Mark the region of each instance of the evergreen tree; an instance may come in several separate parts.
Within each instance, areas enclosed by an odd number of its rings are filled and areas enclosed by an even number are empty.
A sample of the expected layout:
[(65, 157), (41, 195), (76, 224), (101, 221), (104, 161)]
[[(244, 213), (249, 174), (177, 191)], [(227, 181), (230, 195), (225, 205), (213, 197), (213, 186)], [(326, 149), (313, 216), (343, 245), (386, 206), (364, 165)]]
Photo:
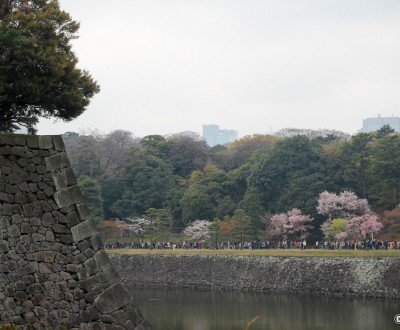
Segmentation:
[(35, 133), (35, 125), (41, 117), (59, 119), (69, 121), (79, 116), (87, 107), (91, 98), (99, 91), (99, 87), (88, 73), (77, 68), (77, 58), (71, 48), (70, 40), (76, 38), (79, 24), (71, 18), (69, 14), (60, 9), (58, 1), (54, 0), (34, 0), (30, 1), (1, 1), (0, 10), (0, 131), (13, 131), (21, 125), (26, 127), (30, 133)]
[(95, 180), (87, 176), (83, 176), (78, 179), (78, 184), (82, 192), (85, 199), (87, 205), (91, 213), (91, 217), (96, 225), (99, 225), (102, 220), (104, 220), (103, 201), (101, 193), (101, 188), (99, 183)]

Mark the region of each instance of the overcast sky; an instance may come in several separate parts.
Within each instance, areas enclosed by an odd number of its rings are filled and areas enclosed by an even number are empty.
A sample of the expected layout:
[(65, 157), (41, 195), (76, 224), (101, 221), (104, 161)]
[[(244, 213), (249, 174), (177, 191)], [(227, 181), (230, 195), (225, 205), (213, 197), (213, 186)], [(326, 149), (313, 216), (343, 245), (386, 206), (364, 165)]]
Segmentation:
[(60, 0), (61, 7), (80, 23), (79, 39), (74, 42), (74, 49), (79, 59), (79, 67), (87, 69), (101, 86), (101, 92), (94, 97), (86, 112), (71, 123), (41, 121), (38, 127), (40, 134), (59, 134), (69, 131), (96, 129), (105, 132), (117, 129), (129, 130), (139, 137), (151, 134), (164, 134), (188, 131), (201, 132), (203, 124), (218, 124), (222, 128), (238, 130), (240, 136), (257, 133), (265, 133), (285, 128), (337, 129), (349, 133), (356, 133), (365, 118), (378, 116), (400, 116), (400, 1), (396, 0), (116, 0), (110, 1), (88, 0)]

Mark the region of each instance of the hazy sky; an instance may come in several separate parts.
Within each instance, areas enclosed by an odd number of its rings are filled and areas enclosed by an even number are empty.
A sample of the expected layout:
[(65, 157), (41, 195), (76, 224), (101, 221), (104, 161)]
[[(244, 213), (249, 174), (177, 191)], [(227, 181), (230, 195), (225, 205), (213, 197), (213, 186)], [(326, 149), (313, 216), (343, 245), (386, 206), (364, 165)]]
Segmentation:
[(362, 126), (362, 118), (378, 116), (400, 116), (400, 1), (396, 0), (116, 0), (110, 1), (88, 0), (60, 0), (61, 7), (81, 23), (80, 38), (74, 42), (74, 49), (80, 61), (79, 66), (89, 71), (101, 86), (101, 92), (95, 96), (84, 114), (70, 123), (41, 121), (38, 127), (40, 134), (52, 134), (96, 128), (105, 133), (118, 128), (131, 131), (137, 136), (174, 133), (188, 130), (201, 133), (202, 124), (218, 124), (222, 128), (239, 130), (239, 136), (257, 133), (265, 133), (287, 127), (316, 129), (325, 128), (354, 133)]

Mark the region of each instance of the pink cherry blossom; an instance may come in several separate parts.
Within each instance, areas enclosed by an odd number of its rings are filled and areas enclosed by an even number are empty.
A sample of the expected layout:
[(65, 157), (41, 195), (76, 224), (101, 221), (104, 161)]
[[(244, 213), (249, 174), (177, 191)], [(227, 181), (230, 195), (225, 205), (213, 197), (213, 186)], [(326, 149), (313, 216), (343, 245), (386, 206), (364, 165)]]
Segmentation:
[(294, 208), (286, 213), (276, 214), (271, 217), (271, 236), (283, 237), (285, 238), (299, 236), (304, 239), (309, 229), (314, 228), (308, 223), (314, 220), (307, 215), (302, 215), (299, 209)]
[(359, 216), (365, 214), (369, 214), (371, 211), (367, 200), (358, 198), (356, 194), (350, 191), (346, 191), (342, 192), (338, 195), (325, 191), (319, 195), (317, 210), (319, 214), (326, 215), (331, 219), (334, 218), (346, 218), (348, 219), (354, 216)]
[(373, 239), (373, 235), (380, 231), (383, 227), (382, 223), (378, 221), (378, 217), (374, 214), (365, 214), (361, 216), (355, 217), (350, 219), (345, 231), (346, 231), (348, 237), (355, 238), (359, 238), (366, 239), (369, 235), (372, 240)]

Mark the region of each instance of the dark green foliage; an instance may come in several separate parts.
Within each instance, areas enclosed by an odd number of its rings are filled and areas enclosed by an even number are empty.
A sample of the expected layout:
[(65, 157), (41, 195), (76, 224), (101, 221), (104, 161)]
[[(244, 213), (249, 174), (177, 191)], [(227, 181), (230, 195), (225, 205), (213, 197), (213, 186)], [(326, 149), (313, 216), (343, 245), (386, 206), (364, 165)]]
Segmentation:
[(120, 188), (123, 192), (118, 200), (112, 206), (112, 211), (121, 217), (136, 216), (142, 215), (147, 209), (152, 208), (158, 209), (162, 207), (169, 190), (174, 186), (175, 180), (172, 171), (172, 167), (164, 160), (139, 148), (132, 148), (129, 152), (126, 161), (120, 168), (121, 187)]
[(243, 209), (237, 209), (234, 213), (233, 217), (234, 223), (233, 233), (233, 237), (237, 240), (241, 242), (241, 248), (243, 248), (243, 242), (246, 241), (251, 240), (254, 236), (255, 238), (255, 233), (252, 226), (251, 219), (246, 213)]
[(252, 168), (252, 172), (249, 178), (249, 190), (254, 189), (260, 192), (262, 205), (267, 212), (277, 213), (296, 208), (304, 209), (306, 203), (315, 203), (315, 199), (321, 191), (325, 190), (324, 176), (318, 174), (322, 169), (321, 160), (319, 154), (320, 150), (320, 146), (305, 136), (296, 136), (278, 142), (271, 150), (259, 154), (258, 161), (255, 162)]
[(359, 196), (363, 198), (367, 198), (368, 182), (367, 173), (367, 169), (370, 163), (370, 146), (373, 136), (368, 133), (359, 133), (343, 146), (342, 155), (342, 165), (344, 169), (343, 176), (344, 174), (345, 183), (349, 189), (354, 191)]
[(239, 207), (245, 211), (250, 218), (253, 228), (262, 229), (263, 223), (263, 217), (265, 212), (262, 206), (262, 198), (260, 193), (256, 187), (249, 188), (244, 197), (240, 202)]
[(202, 171), (194, 171), (189, 181), (189, 185), (183, 196), (181, 201), (182, 207), (182, 219), (184, 223), (191, 222), (195, 220), (202, 220), (213, 219), (219, 215), (228, 215), (235, 209), (234, 204), (231, 198), (226, 198), (229, 194), (229, 185), (226, 173), (214, 167), (207, 167)]
[(176, 137), (168, 141), (168, 158), (172, 165), (174, 169), (174, 173), (186, 179), (194, 170), (202, 170), (207, 163), (207, 146), (204, 140), (196, 140), (188, 136), (176, 136)]
[[(325, 190), (337, 193), (346, 190), (352, 190), (361, 197), (365, 194), (374, 211), (392, 209), (399, 203), (400, 185), (400, 136), (387, 129), (380, 133), (360, 133), (347, 141), (330, 137), (313, 139), (305, 136), (294, 136), (269, 143), (270, 139), (253, 139), (242, 141), (235, 146), (208, 148), (194, 135), (181, 134), (166, 138), (158, 135), (147, 136), (138, 143), (125, 132), (113, 132), (106, 136), (96, 135), (84, 136), (74, 133), (67, 133), (65, 140), (72, 163), (77, 173), (89, 176), (101, 185), (101, 195), (104, 201), (103, 207), (106, 217), (117, 217), (150, 216), (148, 210), (154, 210), (153, 219), (160, 219), (164, 231), (181, 229), (187, 224), (198, 219), (212, 220), (224, 219), (216, 223), (224, 227), (223, 236), (238, 239), (238, 233), (233, 231), (235, 212), (239, 209), (246, 215), (241, 218), (250, 221), (240, 236), (254, 238), (268, 226), (270, 215), (297, 208), (314, 218), (310, 239), (318, 241), (321, 237), (319, 226), (325, 217), (317, 214), (316, 207), (319, 194)], [(233, 150), (240, 151), (239, 167), (226, 171), (229, 166)], [(215, 231), (213, 240), (221, 239), (220, 232)], [(243, 150), (247, 144), (252, 151)], [(160, 236), (162, 232), (154, 232), (154, 236)], [(265, 148), (261, 143), (267, 143)]]
[(400, 200), (400, 135), (386, 135), (378, 140), (371, 148), (371, 161), (368, 173), (371, 183), (371, 188), (369, 194), (370, 198), (379, 209), (384, 210), (386, 209), (391, 210), (396, 208)]
[(95, 180), (87, 176), (83, 176), (78, 179), (78, 184), (84, 196), (86, 204), (90, 210), (93, 221), (97, 226), (104, 218), (104, 214), (103, 199), (101, 193), (101, 188), (99, 183)]
[(387, 136), (391, 135), (396, 131), (389, 125), (385, 125), (376, 131), (376, 138), (379, 139), (380, 139)]
[(0, 131), (13, 131), (20, 125), (25, 126), (31, 133), (35, 132), (35, 125), (41, 117), (61, 119), (69, 121), (79, 116), (87, 107), (91, 98), (99, 91), (99, 87), (87, 72), (77, 68), (77, 59), (71, 48), (70, 41), (75, 38), (80, 25), (71, 19), (69, 14), (60, 10), (58, 1), (53, 0), (24, 2), (20, 1), (2, 1), (0, 11)]

